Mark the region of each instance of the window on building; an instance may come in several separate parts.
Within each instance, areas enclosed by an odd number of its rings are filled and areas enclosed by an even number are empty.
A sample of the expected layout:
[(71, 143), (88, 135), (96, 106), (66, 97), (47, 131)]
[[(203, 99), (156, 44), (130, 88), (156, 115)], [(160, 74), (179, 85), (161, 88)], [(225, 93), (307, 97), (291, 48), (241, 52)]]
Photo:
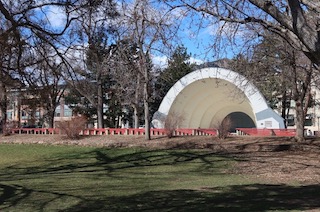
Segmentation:
[(67, 117), (72, 117), (72, 111), (69, 107), (65, 106), (64, 112), (64, 116)]
[(28, 120), (28, 113), (26, 111), (22, 110), (21, 113), (21, 119), (24, 120)]
[(286, 100), (286, 104), (285, 107), (287, 108), (291, 108), (291, 100)]
[(60, 117), (61, 113), (61, 110), (59, 105), (55, 110), (55, 112), (54, 116), (56, 117)]
[(12, 117), (13, 113), (11, 111), (9, 112), (7, 112), (7, 118), (8, 120), (12, 120), (13, 119), (13, 115)]
[(35, 116), (36, 118), (40, 118), (40, 111), (36, 111)]
[(305, 126), (312, 126), (313, 124), (313, 115), (311, 114), (307, 114), (305, 118), (306, 118), (305, 121)]
[(294, 116), (293, 114), (289, 114), (287, 117), (286, 122), (287, 120), (287, 126), (294, 126), (295, 125), (295, 121)]

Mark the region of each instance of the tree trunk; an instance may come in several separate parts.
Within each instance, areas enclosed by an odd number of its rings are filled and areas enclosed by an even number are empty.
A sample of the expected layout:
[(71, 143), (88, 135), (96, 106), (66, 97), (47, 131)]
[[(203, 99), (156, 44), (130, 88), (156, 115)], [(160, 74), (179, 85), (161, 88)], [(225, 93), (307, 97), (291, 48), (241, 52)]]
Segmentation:
[(299, 98), (296, 102), (296, 131), (297, 129), (296, 136), (296, 140), (297, 142), (301, 142), (305, 141), (304, 133), (305, 119), (311, 99), (311, 89), (312, 69), (312, 65), (310, 65), (310, 69), (306, 72), (306, 76), (305, 77), (304, 82), (301, 88), (301, 93)]
[(133, 104), (132, 107), (134, 111), (134, 116), (133, 114), (134, 118), (133, 116), (134, 120), (134, 128), (138, 128), (139, 126), (139, 122), (138, 109), (137, 105)]
[(137, 79), (137, 83), (135, 91), (134, 104), (133, 103), (134, 115), (134, 128), (138, 128), (139, 126), (139, 98), (140, 94), (139, 96), (141, 89), (141, 85), (140, 76), (141, 76), (138, 72)]
[(147, 140), (151, 140), (150, 131), (150, 120), (149, 101), (149, 73), (147, 61), (145, 55), (143, 55), (143, 72), (144, 76), (143, 93), (144, 111), (145, 130), (145, 139)]
[[(55, 111), (57, 106), (56, 99), (51, 98), (51, 96), (49, 96), (49, 101), (46, 105), (46, 108), (47, 112), (45, 116), (45, 120), (47, 121), (48, 127), (49, 128), (53, 128), (54, 126), (54, 121)], [(60, 115), (61, 117), (62, 107), (64, 107), (64, 104), (60, 104)]]
[(21, 98), (20, 93), (19, 91), (18, 96), (16, 100), (17, 104), (16, 106), (17, 116), (17, 122), (18, 120), (17, 127), (20, 128), (21, 128)]
[[(284, 120), (287, 120), (288, 116), (287, 118), (287, 92), (285, 91), (283, 91), (282, 96), (282, 102), (281, 115)], [(287, 121), (285, 121), (285, 128), (287, 128)]]
[(144, 113), (145, 117), (144, 115), (145, 121), (145, 139), (147, 140), (151, 140), (150, 131), (150, 125), (149, 120), (150, 116), (149, 107), (149, 100), (148, 102), (149, 97), (148, 88), (148, 83), (146, 79), (146, 82), (144, 84)]
[(299, 101), (297, 102), (296, 103), (296, 108), (295, 106), (296, 112), (296, 117), (295, 121), (296, 127), (296, 133), (295, 138), (297, 142), (304, 142), (305, 140), (304, 133), (305, 115), (303, 108), (303, 104)]
[(98, 92), (97, 109), (97, 128), (103, 128), (103, 91), (101, 79), (98, 79)]
[(7, 119), (7, 94), (6, 87), (1, 81), (0, 83), (0, 105), (2, 117), (1, 118), (1, 122), (2, 126), (1, 127), (4, 133), (6, 127)]
[(54, 120), (55, 110), (49, 109), (47, 116), (48, 129), (49, 128), (53, 128), (54, 126)]

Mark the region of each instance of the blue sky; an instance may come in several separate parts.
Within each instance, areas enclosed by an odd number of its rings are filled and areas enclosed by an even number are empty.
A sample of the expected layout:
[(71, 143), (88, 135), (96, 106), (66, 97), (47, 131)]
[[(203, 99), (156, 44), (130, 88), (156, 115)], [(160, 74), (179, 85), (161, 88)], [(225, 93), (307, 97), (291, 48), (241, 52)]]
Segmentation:
[[(230, 50), (223, 52), (219, 52), (219, 56), (218, 54), (208, 47), (213, 44), (214, 32), (220, 27), (215, 25), (210, 25), (208, 21), (205, 23), (207, 26), (203, 28), (199, 28), (196, 22), (192, 22), (191, 17), (184, 16), (181, 20), (181, 24), (179, 34), (181, 43), (186, 47), (188, 52), (191, 54), (191, 58), (190, 62), (194, 62), (198, 64), (203, 62), (212, 61), (226, 57), (231, 58), (234, 56), (234, 53)], [(61, 10), (55, 7), (51, 7), (47, 15), (48, 20), (54, 28), (58, 28), (64, 26), (65, 22), (64, 23), (65, 18)], [(153, 60), (155, 64), (162, 67), (166, 65), (166, 57), (159, 55), (153, 55)], [(228, 31), (228, 26), (223, 30)]]

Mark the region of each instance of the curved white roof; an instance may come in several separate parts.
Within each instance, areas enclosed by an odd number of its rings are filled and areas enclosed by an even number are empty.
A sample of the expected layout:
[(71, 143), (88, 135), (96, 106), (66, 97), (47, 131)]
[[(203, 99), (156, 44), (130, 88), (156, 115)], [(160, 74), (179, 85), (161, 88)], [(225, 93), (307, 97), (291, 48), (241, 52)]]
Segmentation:
[(257, 88), (244, 77), (237, 73), (227, 69), (219, 68), (203, 68), (190, 73), (179, 80), (168, 92), (161, 103), (157, 113), (155, 114), (153, 123), (162, 129), (164, 122), (164, 118), (171, 112), (184, 116), (180, 128), (210, 128), (217, 122), (221, 121), (229, 114), (235, 112), (241, 112), (247, 114), (255, 123), (257, 128), (284, 128), (283, 119), (271, 109), (268, 106), (264, 98)]

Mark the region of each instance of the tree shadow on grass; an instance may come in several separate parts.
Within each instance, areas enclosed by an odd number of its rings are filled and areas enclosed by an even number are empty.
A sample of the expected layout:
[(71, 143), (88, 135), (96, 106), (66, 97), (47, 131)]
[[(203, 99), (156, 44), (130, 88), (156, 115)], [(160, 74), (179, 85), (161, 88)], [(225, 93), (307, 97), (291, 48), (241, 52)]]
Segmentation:
[[(83, 154), (78, 154), (48, 158), (37, 166), (23, 167), (19, 165), (8, 167), (0, 172), (0, 180), (4, 184), (0, 184), (0, 205), (5, 204), (6, 209), (12, 211), (26, 202), (38, 210), (44, 211), (53, 202), (74, 201), (75, 203), (69, 205), (62, 211), (241, 211), (292, 210), (309, 210), (320, 209), (320, 185), (297, 186), (257, 184), (199, 188), (195, 190), (188, 189), (166, 190), (152, 190), (125, 196), (106, 196), (100, 194), (91, 193), (85, 197), (80, 191), (82, 188), (74, 188), (68, 185), (61, 190), (52, 191), (50, 188), (41, 190), (33, 186), (18, 185), (20, 181), (26, 178), (39, 178), (44, 180), (48, 178), (49, 182), (53, 182), (51, 174), (63, 178), (70, 173), (74, 174), (88, 172), (93, 175), (98, 176), (133, 168), (140, 168), (165, 165), (183, 165), (194, 161), (201, 166), (196, 166), (197, 170), (210, 170), (212, 175), (219, 174), (221, 162), (230, 160), (221, 156), (217, 158), (215, 153), (202, 151), (163, 151), (143, 150), (114, 154), (104, 149), (98, 149)], [(48, 202), (34, 203), (32, 199), (34, 195), (47, 196)], [(76, 195), (69, 192), (70, 188), (80, 190)], [(135, 172), (130, 172), (127, 178), (134, 177)], [(11, 184), (13, 179), (16, 184)], [(142, 176), (136, 173), (136, 177)], [(8, 184), (4, 183), (8, 179)]]
[[(220, 174), (221, 163), (228, 159), (215, 156), (212, 152), (182, 151), (132, 150), (124, 150), (96, 149), (92, 151), (77, 153), (60, 154), (54, 157), (42, 158), (42, 160), (30, 161), (22, 163), (13, 164), (0, 170), (0, 210), (21, 208), (23, 204), (27, 204), (32, 208), (38, 210), (43, 210), (49, 202), (56, 201), (61, 202), (65, 199), (72, 199), (72, 201), (79, 201), (87, 207), (94, 207), (100, 204), (96, 199), (102, 199), (101, 204), (108, 201), (110, 196), (96, 196), (94, 190), (104, 194), (104, 188), (113, 189), (117, 189), (118, 185), (102, 184), (99, 189), (94, 186), (94, 179), (100, 179), (110, 180), (123, 178), (128, 179), (143, 181), (144, 179), (149, 180), (145, 174), (146, 168), (165, 166), (186, 165), (195, 161), (197, 165), (193, 167), (197, 169), (191, 171), (211, 170), (213, 175)], [(55, 185), (55, 178), (60, 179), (70, 179), (71, 176), (76, 178), (79, 176), (82, 180), (87, 176), (91, 178), (87, 185), (85, 181), (82, 185), (76, 184), (79, 187), (75, 187), (69, 180), (70, 184), (59, 184)], [(133, 185), (139, 189), (143, 186)]]
[(239, 185), (227, 187), (207, 188), (203, 190), (181, 190), (159, 191), (153, 191), (125, 197), (113, 197), (109, 199), (96, 201), (82, 202), (66, 211), (238, 211), (242, 212), (253, 211), (281, 210), (285, 211), (290, 210), (309, 210), (320, 209), (320, 202), (318, 201), (320, 197), (320, 186), (316, 185), (302, 186), (298, 187), (283, 185), (275, 185), (254, 184), (250, 185)]
[(84, 172), (89, 172), (93, 173), (98, 172), (103, 172), (106, 176), (114, 172), (134, 168), (139, 168), (163, 166), (168, 165), (172, 166), (192, 162), (198, 160), (201, 167), (212, 170), (217, 170), (221, 168), (220, 165), (222, 162), (229, 161), (230, 159), (219, 156), (212, 152), (200, 151), (192, 151), (184, 150), (180, 151), (176, 150), (161, 151), (155, 150), (139, 150), (117, 155), (112, 155), (113, 150), (107, 149), (97, 149), (89, 152), (78, 154), (60, 155), (55, 158), (53, 157), (42, 160), (40, 165), (37, 161), (34, 166), (31, 162), (27, 163), (28, 167), (17, 164), (12, 165), (4, 170), (0, 171), (0, 180), (6, 181), (21, 180), (38, 175), (61, 174), (66, 174)]
[[(62, 210), (71, 212), (76, 211), (161, 211), (238, 211), (242, 212), (253, 211), (281, 211), (296, 210), (300, 211), (320, 209), (320, 185), (299, 186), (277, 185), (255, 184), (249, 185), (239, 185), (223, 187), (218, 187), (204, 188), (197, 190), (164, 190), (150, 191), (133, 195), (116, 197), (101, 197), (87, 198), (77, 197), (70, 195), (70, 198), (77, 198), (78, 203)], [(0, 197), (0, 203), (4, 203), (8, 198), (12, 198), (14, 193), (19, 192), (19, 197), (28, 196), (36, 191), (20, 187), (8, 186), (0, 184), (0, 189), (3, 193)], [(54, 200), (65, 199), (67, 194), (53, 193), (55, 196)], [(36, 208), (43, 211), (46, 207), (44, 203), (41, 207)], [(11, 212), (14, 207), (7, 207)]]

